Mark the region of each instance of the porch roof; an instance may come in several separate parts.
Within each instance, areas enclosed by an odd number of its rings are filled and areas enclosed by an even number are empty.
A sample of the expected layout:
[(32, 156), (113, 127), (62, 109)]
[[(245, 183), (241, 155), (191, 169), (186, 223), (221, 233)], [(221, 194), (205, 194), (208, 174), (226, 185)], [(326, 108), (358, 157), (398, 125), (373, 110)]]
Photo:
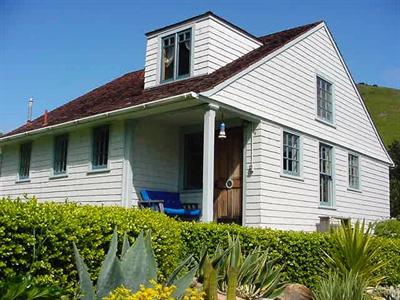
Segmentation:
[(187, 92), (203, 92), (209, 90), (271, 53), (275, 51), (299, 36), (321, 23), (321, 22), (314, 23), (267, 35), (259, 38), (264, 44), (212, 73), (162, 85), (152, 88), (144, 89), (144, 69), (128, 73), (65, 104), (49, 112), (46, 125), (44, 123), (44, 115), (41, 116), (4, 135), (0, 139), (22, 133), (75, 120), (132, 106), (146, 103)]

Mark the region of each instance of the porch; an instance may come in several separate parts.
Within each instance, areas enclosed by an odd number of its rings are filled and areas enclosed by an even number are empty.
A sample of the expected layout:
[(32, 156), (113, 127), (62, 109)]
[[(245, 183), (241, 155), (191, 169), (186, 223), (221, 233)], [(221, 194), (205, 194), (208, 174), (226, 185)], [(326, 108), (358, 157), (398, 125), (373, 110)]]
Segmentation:
[[(198, 203), (202, 212), (201, 220), (205, 222), (214, 221), (245, 224), (246, 179), (251, 168), (251, 157), (245, 147), (251, 144), (251, 136), (252, 124), (249, 119), (235, 112), (220, 108), (214, 104), (200, 106), (165, 112), (136, 119), (126, 123), (126, 132), (127, 142), (125, 149), (130, 166), (126, 168), (127, 172), (131, 172), (125, 191), (127, 199), (131, 199), (131, 203), (126, 203), (127, 206), (136, 205), (140, 198), (140, 190), (153, 190), (180, 193), (180, 198), (183, 203)], [(220, 138), (220, 125), (223, 121), (226, 126), (226, 138)]]

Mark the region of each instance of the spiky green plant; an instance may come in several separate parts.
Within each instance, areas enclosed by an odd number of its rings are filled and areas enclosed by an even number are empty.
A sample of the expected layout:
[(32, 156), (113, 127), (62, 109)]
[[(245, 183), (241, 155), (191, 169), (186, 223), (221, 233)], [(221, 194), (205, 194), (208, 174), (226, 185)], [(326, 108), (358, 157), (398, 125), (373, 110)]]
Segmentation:
[(349, 224), (344, 224), (340, 227), (336, 229), (331, 233), (331, 237), (333, 240), (333, 247), (330, 253), (325, 253), (324, 261), (332, 268), (330, 269), (344, 276), (351, 272), (356, 276), (360, 277), (365, 281), (368, 286), (377, 286), (384, 278), (384, 276), (376, 275), (385, 266), (386, 262), (377, 260), (381, 246), (370, 236), (372, 228), (370, 224), (366, 229), (364, 220), (361, 224), (358, 220), (353, 227)]
[(283, 283), (281, 280), (281, 275), (282, 267), (278, 267), (275, 260), (269, 260), (267, 251), (261, 251), (258, 247), (247, 255), (243, 255), (240, 238), (228, 236), (228, 246), (224, 251), (219, 244), (214, 254), (210, 256), (203, 249), (204, 257), (200, 263), (203, 267), (203, 274), (205, 291), (208, 299), (215, 299), (217, 294), (217, 288), (226, 294), (228, 300), (236, 299), (236, 295), (245, 299), (274, 298), (280, 295), (283, 290)]
[[(113, 234), (108, 252), (102, 264), (96, 285), (94, 286), (86, 265), (81, 257), (75, 244), (73, 245), (78, 273), (81, 292), (81, 299), (86, 300), (91, 300), (102, 299), (108, 295), (116, 288), (123, 285), (134, 293), (139, 289), (140, 285), (149, 286), (151, 280), (157, 280), (157, 265), (151, 243), (150, 231), (144, 236), (143, 232), (140, 233), (134, 244), (130, 247), (127, 235), (124, 236), (124, 240), (120, 257), (117, 256), (118, 242), (118, 236), (116, 228)], [(192, 261), (191, 256), (183, 260), (167, 280), (166, 285), (174, 285), (176, 288), (173, 295), (175, 299), (180, 299), (193, 280), (197, 270), (198, 265)], [(183, 270), (191, 265), (192, 267), (189, 271), (183, 272)]]
[(367, 300), (372, 298), (366, 293), (367, 283), (360, 277), (356, 274), (350, 271), (344, 275), (337, 273), (330, 273), (325, 279), (320, 282), (313, 292), (314, 300)]

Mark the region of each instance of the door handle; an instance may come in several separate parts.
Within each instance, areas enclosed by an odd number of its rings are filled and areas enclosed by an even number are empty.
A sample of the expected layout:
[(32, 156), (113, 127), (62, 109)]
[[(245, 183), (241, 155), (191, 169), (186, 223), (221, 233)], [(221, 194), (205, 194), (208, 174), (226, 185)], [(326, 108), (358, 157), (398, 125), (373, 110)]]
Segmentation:
[(234, 181), (230, 178), (226, 181), (225, 186), (227, 189), (232, 189), (233, 185), (234, 185)]

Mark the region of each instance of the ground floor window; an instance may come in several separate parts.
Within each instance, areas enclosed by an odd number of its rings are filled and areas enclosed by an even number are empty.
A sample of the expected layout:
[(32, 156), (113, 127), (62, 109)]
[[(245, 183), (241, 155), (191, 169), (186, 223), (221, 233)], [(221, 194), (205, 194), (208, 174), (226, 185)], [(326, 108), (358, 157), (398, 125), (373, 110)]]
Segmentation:
[(104, 126), (95, 127), (93, 130), (93, 142), (92, 163), (92, 167), (95, 169), (107, 168), (108, 164), (109, 146), (109, 125), (102, 125)]
[(184, 169), (183, 184), (183, 188), (187, 190), (200, 189), (202, 188), (203, 166), (203, 133), (201, 132), (199, 133), (192, 133), (184, 135)]
[(348, 181), (349, 187), (355, 189), (359, 189), (359, 181), (360, 183), (359, 176), (359, 158), (358, 156), (353, 154), (349, 154), (348, 157)]
[(283, 162), (282, 160), (283, 166), (283, 172), (290, 175), (299, 176), (300, 174), (300, 137), (294, 134), (289, 133), (284, 131), (283, 134)]
[(324, 144), (320, 144), (319, 150), (319, 154), (320, 184), (320, 205), (331, 206), (333, 202), (333, 176), (332, 153), (332, 147)]
[(66, 134), (64, 135), (60, 135), (55, 137), (54, 142), (54, 154), (53, 171), (55, 175), (64, 174), (66, 173), (68, 150), (68, 135)]
[(25, 179), (29, 178), (30, 171), (31, 155), (32, 144), (33, 143), (29, 142), (20, 145), (20, 151), (19, 170), (19, 179)]

